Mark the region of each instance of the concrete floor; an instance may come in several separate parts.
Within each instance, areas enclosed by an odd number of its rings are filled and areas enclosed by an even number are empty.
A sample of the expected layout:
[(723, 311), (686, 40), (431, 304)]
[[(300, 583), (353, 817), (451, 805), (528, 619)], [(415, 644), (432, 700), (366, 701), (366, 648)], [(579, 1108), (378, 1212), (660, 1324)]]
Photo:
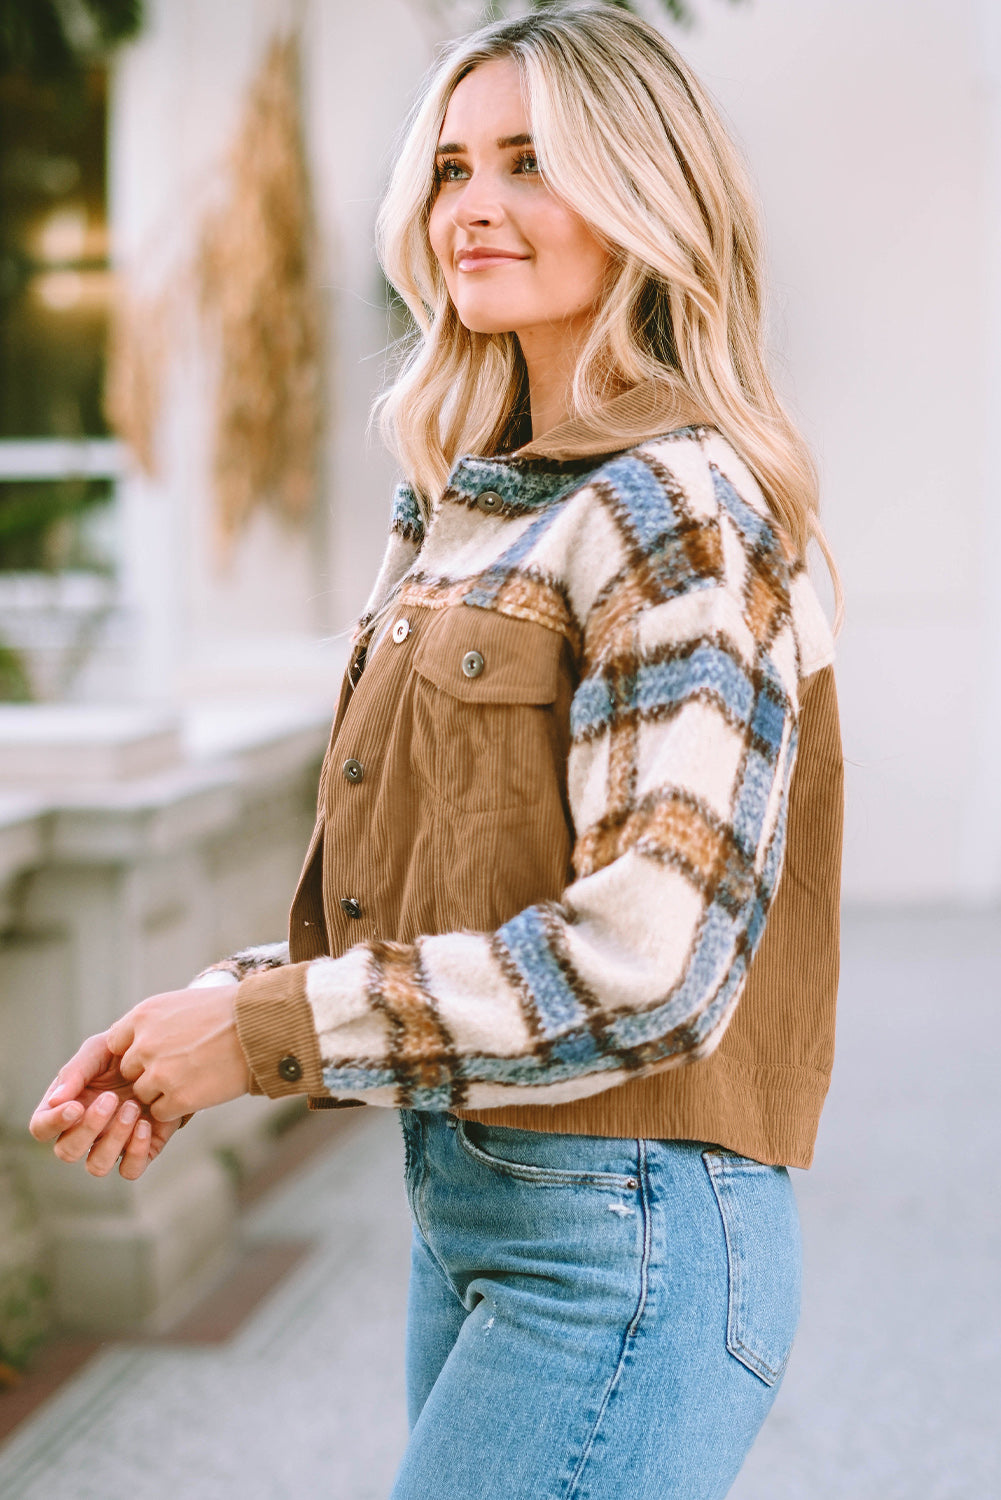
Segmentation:
[[(838, 1063), (813, 1170), (795, 1174), (804, 1228), (806, 1275), (804, 1316), (785, 1386), (732, 1494), (732, 1500), (988, 1500), (1001, 1496), (1001, 1203), (998, 1165), (1001, 1128), (1001, 917), (930, 915), (853, 916), (846, 922)], [(280, 1500), (302, 1493), (339, 1500), (384, 1500), (405, 1438), (401, 1365), (408, 1232), (395, 1117), (376, 1113), (342, 1145), (317, 1158), (248, 1215), (245, 1232), (252, 1241), (314, 1238), (317, 1250), (252, 1314), (229, 1344), (213, 1347), (107, 1347), (0, 1449), (0, 1495), (9, 1500)]]

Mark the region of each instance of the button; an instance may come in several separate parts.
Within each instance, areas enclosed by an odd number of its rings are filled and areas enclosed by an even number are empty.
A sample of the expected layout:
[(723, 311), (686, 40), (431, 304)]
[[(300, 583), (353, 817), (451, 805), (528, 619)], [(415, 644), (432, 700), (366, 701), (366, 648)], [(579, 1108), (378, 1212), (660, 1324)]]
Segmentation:
[(485, 490), (477, 497), (476, 504), (481, 511), (488, 514), (496, 512), (503, 503), (502, 497), (497, 491)]
[(481, 653), (472, 649), (463, 656), (461, 665), (463, 673), (470, 678), (476, 678), (483, 672), (485, 663)]
[(302, 1078), (303, 1070), (301, 1063), (296, 1056), (289, 1054), (281, 1058), (278, 1064), (277, 1070), (281, 1078), (287, 1082), (297, 1082)]
[(347, 916), (354, 919), (359, 919), (362, 915), (362, 910), (359, 902), (354, 898), (345, 897), (340, 899), (340, 905)]
[(350, 758), (344, 762), (342, 769), (342, 774), (349, 782), (358, 783), (362, 781), (364, 774), (364, 766), (356, 759)]
[(399, 644), (406, 640), (411, 630), (410, 622), (404, 618), (400, 618), (394, 625), (392, 631), (392, 638), (395, 643)]

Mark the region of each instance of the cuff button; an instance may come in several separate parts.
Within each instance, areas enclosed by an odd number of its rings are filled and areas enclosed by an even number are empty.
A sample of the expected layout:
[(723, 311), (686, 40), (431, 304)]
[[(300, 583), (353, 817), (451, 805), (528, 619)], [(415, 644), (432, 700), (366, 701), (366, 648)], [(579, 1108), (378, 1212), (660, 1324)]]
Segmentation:
[(302, 1064), (296, 1056), (289, 1054), (281, 1058), (278, 1064), (277, 1069), (280, 1077), (287, 1082), (297, 1082), (302, 1078), (303, 1072)]

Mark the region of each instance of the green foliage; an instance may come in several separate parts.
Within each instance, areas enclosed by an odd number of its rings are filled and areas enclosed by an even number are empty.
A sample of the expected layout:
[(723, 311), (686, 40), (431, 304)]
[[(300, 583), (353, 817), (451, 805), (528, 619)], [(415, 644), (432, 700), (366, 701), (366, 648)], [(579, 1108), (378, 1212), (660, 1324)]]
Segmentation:
[(24, 702), (31, 701), (33, 695), (27, 671), (21, 656), (16, 651), (0, 642), (0, 702)]
[(33, 1350), (45, 1338), (49, 1323), (49, 1287), (47, 1281), (37, 1272), (22, 1268), (15, 1268), (0, 1275), (0, 1361), (18, 1371), (26, 1366)]
[(234, 1147), (223, 1145), (214, 1150), (213, 1155), (224, 1171), (234, 1189), (239, 1189), (245, 1180), (246, 1176), (245, 1166), (241, 1155)]
[(143, 0), (0, 0), (0, 73), (23, 71), (42, 79), (57, 79), (74, 74), (119, 44), (137, 35), (143, 24)]
[(87, 514), (111, 501), (111, 481), (71, 478), (51, 481), (7, 481), (0, 485), (0, 570), (30, 570), (55, 571), (69, 567), (94, 568), (95, 560), (86, 556), (86, 541), (81, 537), (79, 524)]
[(265, 1123), (265, 1129), (268, 1136), (275, 1140), (280, 1139), (309, 1117), (310, 1112), (304, 1096), (297, 1096), (278, 1112), (271, 1113)]
[[(105, 572), (111, 564), (102, 554), (100, 526), (102, 509), (110, 503), (112, 487), (109, 481), (80, 478), (42, 482), (32, 481), (0, 483), (0, 572), (58, 572), (68, 569)], [(0, 702), (28, 702), (34, 697), (31, 678), (21, 654), (0, 639)]]

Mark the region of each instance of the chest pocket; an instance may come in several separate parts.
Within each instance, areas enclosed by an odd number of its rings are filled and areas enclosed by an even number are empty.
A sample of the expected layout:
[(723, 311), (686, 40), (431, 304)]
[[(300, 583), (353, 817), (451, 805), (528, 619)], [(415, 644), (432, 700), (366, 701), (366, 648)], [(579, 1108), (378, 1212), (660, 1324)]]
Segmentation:
[(461, 605), (445, 609), (430, 623), (414, 655), (415, 683), (411, 753), (414, 771), (441, 799), (469, 812), (531, 805), (550, 795), (565, 776), (567, 730), (556, 705), (567, 701), (564, 637), (533, 622), (513, 619), (488, 610)]

